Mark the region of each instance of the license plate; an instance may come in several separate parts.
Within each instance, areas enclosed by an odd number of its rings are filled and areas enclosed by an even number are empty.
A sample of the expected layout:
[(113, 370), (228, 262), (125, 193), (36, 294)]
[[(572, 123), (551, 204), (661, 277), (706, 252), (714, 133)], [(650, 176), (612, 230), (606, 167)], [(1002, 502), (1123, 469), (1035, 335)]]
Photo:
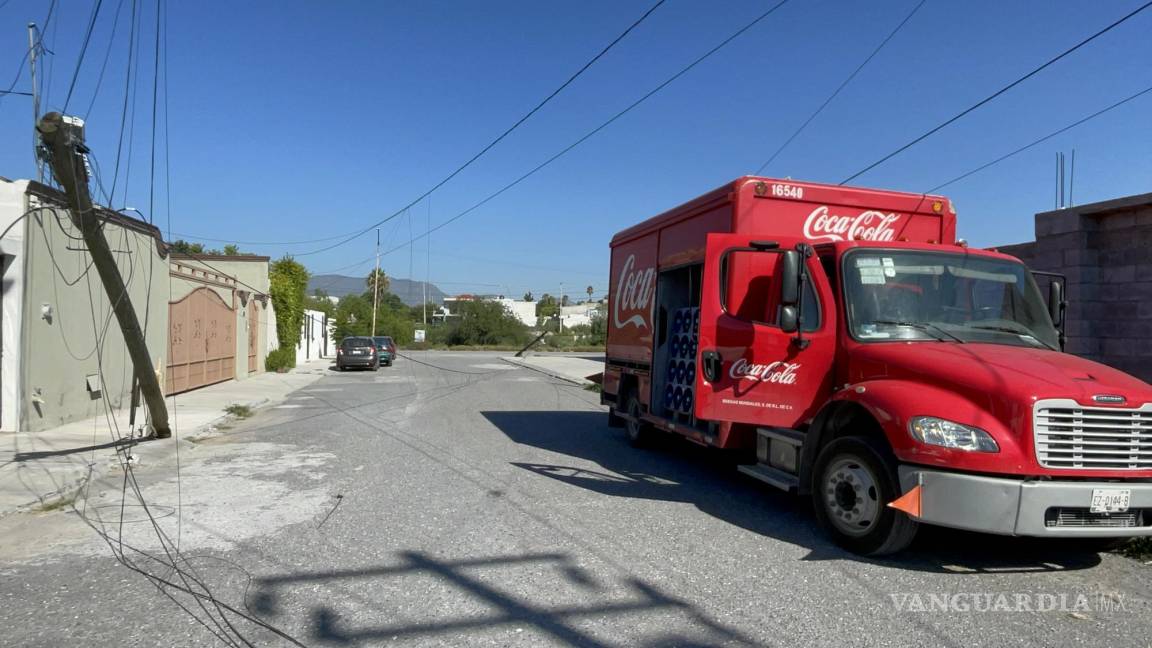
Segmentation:
[(359, 350), (353, 350), (352, 353), (354, 355), (361, 355), (363, 352)]
[(1092, 495), (1090, 510), (1091, 513), (1119, 513), (1128, 511), (1130, 504), (1130, 489), (1094, 489)]

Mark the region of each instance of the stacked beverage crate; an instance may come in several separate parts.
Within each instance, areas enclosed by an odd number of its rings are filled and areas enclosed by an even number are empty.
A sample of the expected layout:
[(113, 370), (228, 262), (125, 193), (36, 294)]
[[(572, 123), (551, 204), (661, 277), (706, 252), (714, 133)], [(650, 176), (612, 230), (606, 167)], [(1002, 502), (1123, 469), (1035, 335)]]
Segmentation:
[(687, 415), (692, 415), (695, 398), (694, 389), (696, 373), (696, 357), (698, 342), (699, 318), (699, 308), (689, 308), (676, 309), (673, 317), (671, 335), (669, 339), (666, 385), (664, 395), (664, 403), (666, 410)]

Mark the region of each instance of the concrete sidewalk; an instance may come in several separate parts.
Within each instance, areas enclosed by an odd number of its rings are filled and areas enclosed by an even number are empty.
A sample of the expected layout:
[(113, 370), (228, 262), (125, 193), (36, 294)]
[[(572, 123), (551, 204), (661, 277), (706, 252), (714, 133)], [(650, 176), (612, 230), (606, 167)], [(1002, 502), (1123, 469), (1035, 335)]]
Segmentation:
[[(134, 436), (128, 424), (129, 412), (125, 409), (41, 432), (0, 432), (0, 518), (27, 509), (49, 506), (75, 493), (87, 480), (119, 465), (117, 450)], [(205, 433), (232, 416), (223, 411), (231, 404), (244, 405), (254, 409), (283, 400), (287, 395), (317, 380), (327, 372), (333, 360), (321, 359), (307, 362), (288, 373), (262, 373), (242, 381), (228, 381), (166, 398), (173, 432), (173, 438), (142, 440), (129, 451), (140, 463), (156, 463), (175, 451), (176, 445), (189, 443), (188, 439)], [(137, 413), (137, 426), (145, 418), (142, 407)]]
[(552, 377), (582, 385), (589, 385), (599, 383), (599, 379), (593, 380), (588, 378), (604, 372), (604, 359), (602, 355), (574, 354), (561, 354), (533, 354), (523, 357), (505, 356), (500, 358), (505, 362), (543, 373)]

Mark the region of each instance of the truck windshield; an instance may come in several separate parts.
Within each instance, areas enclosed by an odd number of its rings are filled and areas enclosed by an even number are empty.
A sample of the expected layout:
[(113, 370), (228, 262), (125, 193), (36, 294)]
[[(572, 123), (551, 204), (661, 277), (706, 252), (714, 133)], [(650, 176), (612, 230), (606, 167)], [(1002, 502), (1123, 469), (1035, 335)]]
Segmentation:
[(846, 255), (843, 268), (844, 286), (850, 332), (859, 341), (910, 340), (936, 340), (954, 342), (982, 342), (1058, 349), (1058, 335), (1032, 276), (1021, 263), (964, 254), (885, 250), (855, 250)]

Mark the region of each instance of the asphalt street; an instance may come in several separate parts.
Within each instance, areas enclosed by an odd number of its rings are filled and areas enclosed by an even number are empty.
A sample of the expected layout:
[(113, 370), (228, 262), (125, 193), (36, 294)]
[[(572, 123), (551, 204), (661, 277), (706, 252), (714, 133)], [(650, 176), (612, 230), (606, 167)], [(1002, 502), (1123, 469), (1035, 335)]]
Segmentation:
[(502, 361), (493, 353), (414, 352), (378, 372), (334, 372), (254, 417), (184, 447), (178, 477), (170, 465), (132, 466), (140, 496), (125, 474), (110, 473), (68, 508), (0, 519), (0, 646), (330, 645), (593, 646), (1148, 646), (1152, 643), (1152, 567), (1113, 554), (1095, 554), (1060, 545), (943, 531), (924, 533), (908, 552), (883, 560), (862, 559), (835, 548), (818, 530), (806, 503), (736, 473), (729, 457), (673, 440), (651, 449), (630, 449), (619, 430), (609, 429), (597, 393)]

